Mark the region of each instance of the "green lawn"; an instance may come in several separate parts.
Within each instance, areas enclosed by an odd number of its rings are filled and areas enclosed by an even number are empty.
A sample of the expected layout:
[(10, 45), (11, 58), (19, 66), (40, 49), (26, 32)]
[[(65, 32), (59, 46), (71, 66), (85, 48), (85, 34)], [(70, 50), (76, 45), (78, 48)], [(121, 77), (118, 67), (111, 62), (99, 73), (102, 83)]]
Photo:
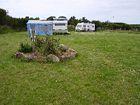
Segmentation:
[(105, 31), (107, 32), (83, 33), (71, 33), (71, 35), (65, 36), (61, 35), (53, 36), (61, 39), (60, 42), (65, 44), (74, 49), (78, 51), (78, 56), (76, 59), (70, 60), (66, 62), (54, 63), (49, 63), (27, 62), (21, 61), (14, 58), (11, 56), (15, 53), (19, 46), (20, 42), (24, 42), (29, 41), (28, 37), (26, 32), (21, 32), (4, 34), (0, 34), (0, 105), (140, 105), (140, 33), (132, 32), (119, 32), (115, 31), (113, 32)]

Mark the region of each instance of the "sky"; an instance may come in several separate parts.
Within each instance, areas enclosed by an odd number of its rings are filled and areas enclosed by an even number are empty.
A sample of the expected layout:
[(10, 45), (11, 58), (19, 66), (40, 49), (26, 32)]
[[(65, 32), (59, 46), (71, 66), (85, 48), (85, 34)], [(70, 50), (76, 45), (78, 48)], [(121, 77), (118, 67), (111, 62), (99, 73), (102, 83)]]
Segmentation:
[(6, 9), (7, 10), (9, 15), (15, 17), (20, 18), (18, 17), (23, 17), (27, 16), (32, 17), (40, 17), (41, 19), (45, 19), (50, 16), (57, 16), (55, 17), (61, 16), (65, 16), (68, 18), (72, 17), (70, 16), (75, 16), (76, 18), (80, 18), (85, 17), (90, 20), (108, 21), (113, 22), (122, 22), (130, 24), (140, 24), (140, 0), (0, 0), (0, 8)]

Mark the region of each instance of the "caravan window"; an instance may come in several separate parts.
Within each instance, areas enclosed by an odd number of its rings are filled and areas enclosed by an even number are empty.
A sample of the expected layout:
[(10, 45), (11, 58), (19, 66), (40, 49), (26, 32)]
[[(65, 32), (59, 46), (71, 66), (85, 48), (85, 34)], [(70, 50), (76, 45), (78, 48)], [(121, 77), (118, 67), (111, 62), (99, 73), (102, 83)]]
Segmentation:
[(67, 21), (67, 19), (57, 19), (57, 21)]
[(79, 27), (81, 27), (81, 25), (76, 26)]
[(63, 23), (55, 23), (55, 26), (65, 26), (67, 24)]
[(83, 27), (86, 27), (86, 25), (83, 25)]

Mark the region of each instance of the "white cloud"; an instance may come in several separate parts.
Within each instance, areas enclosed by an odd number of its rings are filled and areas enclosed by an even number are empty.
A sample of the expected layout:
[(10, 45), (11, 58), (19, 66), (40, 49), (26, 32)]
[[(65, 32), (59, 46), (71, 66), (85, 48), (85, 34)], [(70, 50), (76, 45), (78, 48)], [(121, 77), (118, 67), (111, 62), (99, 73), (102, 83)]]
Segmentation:
[[(140, 23), (140, 19), (139, 21), (140, 15), (140, 11), (139, 13), (140, 8), (139, 3), (140, 5), (140, 0), (0, 0), (0, 7), (5, 9), (9, 11), (9, 15), (11, 15), (15, 17), (26, 17), (24, 16), (37, 17), (46, 18), (51, 15), (56, 16), (64, 15), (68, 17), (73, 16), (75, 16), (79, 18), (84, 16), (90, 19), (92, 19), (104, 21), (108, 20), (113, 21), (121, 22), (134, 23)], [(114, 15), (114, 19), (113, 17)]]

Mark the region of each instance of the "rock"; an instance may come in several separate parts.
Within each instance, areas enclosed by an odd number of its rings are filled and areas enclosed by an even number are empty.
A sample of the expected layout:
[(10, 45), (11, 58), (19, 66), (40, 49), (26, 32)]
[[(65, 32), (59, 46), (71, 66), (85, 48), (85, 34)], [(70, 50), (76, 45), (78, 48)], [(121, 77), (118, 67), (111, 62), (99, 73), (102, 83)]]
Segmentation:
[(21, 52), (16, 52), (15, 57), (18, 58), (24, 57), (24, 54)]
[(77, 56), (77, 52), (73, 49), (69, 48), (66, 52), (62, 52), (62, 55), (59, 57), (61, 61), (63, 61), (69, 59), (75, 58)]
[(25, 54), (21, 52), (16, 52), (15, 57), (18, 58), (22, 58), (29, 61), (35, 59), (36, 57), (35, 53), (29, 53)]
[(68, 46), (64, 45), (65, 44), (60, 44), (59, 47), (61, 51), (65, 52), (69, 49)]
[(36, 59), (35, 58), (34, 54), (27, 54), (29, 55), (24, 55), (24, 58), (29, 61), (34, 60), (32, 59)]
[(49, 54), (47, 57), (47, 61), (54, 62), (59, 62), (60, 60), (58, 57), (52, 54)]
[(77, 53), (74, 49), (70, 48), (69, 47), (68, 51)]
[(76, 52), (78, 51), (73, 50), (75, 49), (69, 48), (68, 51), (70, 54), (72, 58), (76, 57), (78, 53)]

